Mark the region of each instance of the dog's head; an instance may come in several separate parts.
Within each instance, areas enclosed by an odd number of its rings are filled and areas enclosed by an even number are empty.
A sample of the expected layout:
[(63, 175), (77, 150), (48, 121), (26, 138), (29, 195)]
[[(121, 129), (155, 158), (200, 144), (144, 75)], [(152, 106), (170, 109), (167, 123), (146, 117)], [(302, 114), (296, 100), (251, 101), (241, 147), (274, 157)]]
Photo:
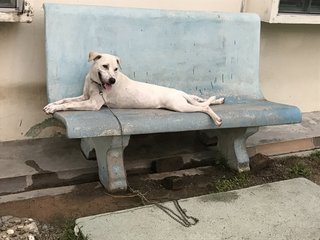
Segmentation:
[(120, 65), (120, 59), (116, 56), (115, 56), (108, 54), (94, 52), (90, 52), (88, 61), (94, 61), (90, 71), (90, 78), (105, 89), (107, 90), (111, 90), (113, 84), (115, 84), (117, 80), (117, 76), (119, 71)]

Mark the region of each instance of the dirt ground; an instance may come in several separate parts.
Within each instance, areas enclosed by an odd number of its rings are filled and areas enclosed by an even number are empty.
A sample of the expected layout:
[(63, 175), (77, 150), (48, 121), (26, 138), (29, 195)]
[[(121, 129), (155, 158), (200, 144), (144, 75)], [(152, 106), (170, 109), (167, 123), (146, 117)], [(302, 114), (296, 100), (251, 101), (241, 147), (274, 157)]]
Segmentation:
[[(320, 150), (308, 156), (304, 157), (291, 157), (272, 159), (260, 154), (250, 159), (251, 171), (246, 173), (235, 173), (220, 164), (199, 168), (203, 173), (199, 175), (185, 176), (178, 178), (170, 177), (160, 180), (151, 180), (150, 175), (133, 175), (128, 177), (128, 182), (131, 188), (140, 191), (145, 197), (151, 201), (162, 202), (175, 199), (179, 199), (216, 192), (227, 191), (277, 181), (299, 177), (305, 177), (320, 185)], [(114, 195), (107, 194), (98, 182), (79, 185), (72, 193), (50, 197), (41, 197), (33, 199), (0, 204), (0, 216), (10, 215), (20, 217), (31, 217), (43, 224), (51, 227), (47, 228), (38, 239), (79, 239), (67, 236), (72, 229), (72, 220), (79, 217), (119, 210), (134, 207), (141, 206), (142, 202), (140, 198), (130, 192)]]

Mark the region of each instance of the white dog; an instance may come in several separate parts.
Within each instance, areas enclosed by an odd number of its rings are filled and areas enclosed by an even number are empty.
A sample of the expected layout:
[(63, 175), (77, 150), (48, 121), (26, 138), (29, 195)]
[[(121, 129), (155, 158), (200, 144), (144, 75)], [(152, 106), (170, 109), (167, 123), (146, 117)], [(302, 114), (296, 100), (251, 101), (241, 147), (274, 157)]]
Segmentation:
[(222, 98), (217, 99), (213, 96), (208, 99), (203, 99), (197, 96), (187, 94), (185, 92), (174, 89), (136, 81), (130, 79), (119, 71), (120, 61), (118, 57), (112, 55), (90, 52), (88, 61), (94, 61), (90, 70), (86, 77), (83, 91), (83, 95), (76, 97), (63, 99), (46, 105), (43, 109), (47, 114), (52, 114), (57, 111), (74, 110), (99, 110), (104, 104), (112, 108), (118, 108), (153, 109), (162, 108), (180, 112), (203, 112), (209, 115), (218, 127), (222, 124), (222, 119), (208, 106), (214, 104), (222, 104), (225, 100)]

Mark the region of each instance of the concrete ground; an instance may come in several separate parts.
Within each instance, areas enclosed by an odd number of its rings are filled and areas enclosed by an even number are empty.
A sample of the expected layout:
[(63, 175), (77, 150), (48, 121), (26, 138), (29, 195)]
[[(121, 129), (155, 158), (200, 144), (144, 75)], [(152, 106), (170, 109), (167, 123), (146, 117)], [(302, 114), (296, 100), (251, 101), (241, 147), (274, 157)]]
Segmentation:
[[(175, 240), (214, 239), (225, 240), (229, 239), (264, 240), (270, 239), (277, 240), (283, 239), (298, 240), (320, 240), (320, 187), (308, 180), (301, 178), (262, 185), (230, 192), (212, 194), (180, 200), (181, 207), (187, 210), (187, 214), (198, 218), (200, 223), (187, 229), (171, 219), (161, 210), (153, 205), (81, 218), (76, 220), (76, 229), (81, 231), (90, 240), (112, 239), (123, 240), (149, 239), (158, 240)], [(172, 202), (168, 202), (163, 205), (174, 209)]]
[[(84, 158), (80, 150), (80, 141), (77, 139), (55, 138), (48, 139), (32, 139), (24, 141), (0, 142), (0, 195), (27, 191), (38, 189), (90, 182), (98, 180), (96, 161), (89, 161)], [(150, 169), (152, 160), (159, 158), (174, 156), (181, 153), (185, 154), (181, 158), (199, 161), (214, 156), (214, 154), (200, 146), (199, 141), (192, 132), (178, 134), (164, 134), (140, 136), (133, 136), (130, 141), (125, 153), (125, 164), (128, 174), (145, 169)], [(270, 156), (274, 155), (291, 153), (320, 148), (320, 112), (303, 113), (303, 120), (301, 124), (288, 125), (265, 127), (260, 128), (259, 132), (250, 137), (247, 142), (248, 151), (251, 156), (257, 153), (262, 153)]]

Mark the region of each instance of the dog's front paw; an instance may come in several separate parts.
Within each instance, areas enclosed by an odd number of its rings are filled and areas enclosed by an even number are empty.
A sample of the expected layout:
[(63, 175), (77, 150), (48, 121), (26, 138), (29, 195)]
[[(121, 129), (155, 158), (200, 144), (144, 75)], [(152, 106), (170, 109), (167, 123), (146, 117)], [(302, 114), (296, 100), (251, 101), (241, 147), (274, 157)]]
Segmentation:
[(58, 112), (57, 106), (52, 103), (51, 103), (47, 105), (43, 108), (43, 111), (47, 114), (52, 114), (56, 112), (57, 110)]

